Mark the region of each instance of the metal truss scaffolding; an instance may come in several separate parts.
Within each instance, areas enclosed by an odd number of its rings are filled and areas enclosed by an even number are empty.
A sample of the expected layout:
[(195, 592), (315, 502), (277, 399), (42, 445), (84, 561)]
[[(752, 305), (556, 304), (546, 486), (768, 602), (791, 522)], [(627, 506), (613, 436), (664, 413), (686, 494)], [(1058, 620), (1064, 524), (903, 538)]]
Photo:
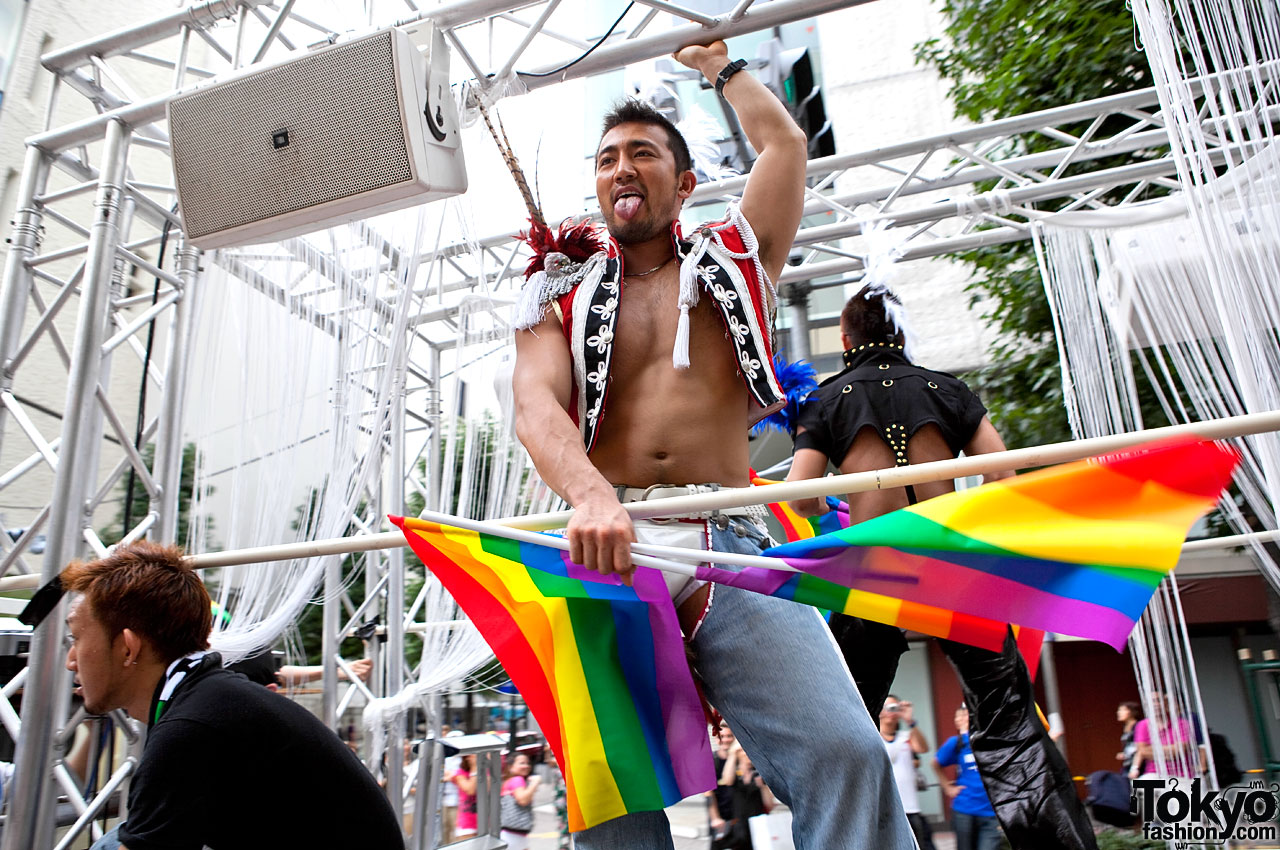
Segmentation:
[[(0, 575), (51, 579), (73, 558), (107, 551), (92, 524), (95, 509), (131, 474), (151, 501), (123, 539), (175, 539), (194, 299), (202, 297), (201, 264), (215, 264), (324, 330), (342, 321), (319, 302), (317, 282), (370, 274), (352, 255), (324, 255), (296, 241), (205, 256), (184, 241), (170, 179), (164, 104), (190, 84), (332, 40), (353, 29), (428, 18), (443, 30), (473, 89), (497, 92), (516, 79), (528, 90), (621, 68), (694, 42), (754, 32), (857, 5), (860, 0), (741, 0), (725, 14), (711, 15), (662, 0), (638, 0), (622, 16), (625, 23), (580, 61), (521, 73), (513, 69), (534, 48), (577, 57), (599, 37), (565, 31), (558, 1), (468, 0), (419, 9), (413, 0), (364, 2), (364, 19), (352, 24), (348, 4), (320, 0), (212, 0), (41, 57), (53, 79), (46, 129), (28, 140), (0, 293), (0, 441), (26, 442), (24, 458), (0, 473), (0, 491), (37, 472), (54, 475), (46, 502), (16, 543), (0, 533)], [(1178, 188), (1155, 92), (1146, 90), (969, 127), (934, 137), (810, 162), (806, 223), (796, 238), (801, 260), (781, 275), (784, 288), (850, 282), (863, 269), (862, 235), (874, 226), (898, 233), (900, 261), (1026, 238), (1041, 205), (1082, 209), (1137, 202), (1153, 187)], [(413, 264), (414, 321), (402, 338), (394, 338), (388, 294), (371, 288), (366, 298), (384, 314), (387, 355), (399, 368), (389, 408), (370, 413), (393, 425), (376, 439), (382, 480), (370, 482), (350, 525), (373, 533), (386, 512), (403, 512), (408, 492), (437, 508), (441, 485), (441, 354), (457, 337), (459, 310), (476, 297), (509, 302), (518, 287), (524, 249), (508, 232), (477, 240), (431, 245), (418, 257), (394, 256), (390, 265)], [(68, 717), (70, 676), (62, 668), (63, 617), (55, 614), (36, 631), (24, 682), (21, 729), (4, 692), (0, 712), (18, 744), (17, 775), (1, 850), (54, 847), (56, 790), (66, 794), (80, 818), (58, 847), (66, 847), (113, 794), (121, 792), (136, 761), (129, 758), (89, 801), (60, 762), (78, 718)], [(338, 645), (371, 613), (387, 625), (369, 697), (396, 694), (406, 684), (404, 556), (395, 550), (358, 561), (368, 593), (358, 611), (343, 594), (337, 559), (328, 567), (324, 616), (324, 720), (332, 726), (360, 683), (338, 693)], [(15, 385), (35, 351), (51, 351), (67, 369), (60, 436), (46, 441)], [(87, 101), (93, 112), (54, 128), (60, 96), (68, 92)], [(698, 187), (693, 201), (710, 203), (734, 196), (744, 183), (737, 178)], [(141, 410), (111, 385), (145, 379), (151, 398)], [(273, 260), (307, 263), (309, 279), (292, 282), (271, 273)], [(501, 27), (519, 34), (511, 51), (479, 61)], [(387, 769), (387, 793), (400, 811), (406, 796), (401, 770)], [(413, 846), (431, 847), (431, 818), (418, 811)], [(1051, 139), (1055, 148), (1030, 154), (1020, 140), (1030, 134)], [(149, 462), (126, 423), (140, 420), (143, 440), (157, 447)], [(27, 546), (40, 533), (48, 540), (40, 565), (32, 563)], [(132, 290), (135, 274), (158, 280), (153, 293)], [(399, 754), (404, 730), (392, 728), (386, 751)], [(421, 436), (422, 452), (406, 453), (406, 432)], [(156, 327), (162, 328), (160, 357), (145, 340)], [(568, 27), (585, 28), (580, 14)]]

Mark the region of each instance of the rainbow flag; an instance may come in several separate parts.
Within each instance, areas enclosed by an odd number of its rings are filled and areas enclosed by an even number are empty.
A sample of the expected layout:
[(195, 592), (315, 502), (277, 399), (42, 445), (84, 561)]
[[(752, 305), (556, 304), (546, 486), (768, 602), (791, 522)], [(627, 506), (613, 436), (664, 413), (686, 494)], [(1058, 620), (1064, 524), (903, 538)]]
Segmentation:
[[(823, 609), (884, 623), (935, 637), (949, 639), (999, 652), (1003, 646), (1008, 623), (957, 612), (944, 607), (930, 606), (864, 590), (853, 590), (813, 576), (797, 574), (780, 581), (777, 573), (764, 570), (745, 570), (735, 578), (722, 577), (744, 588), (772, 595), (779, 595)], [(830, 496), (826, 499), (828, 511), (818, 516), (802, 517), (785, 502), (770, 503), (767, 507), (782, 527), (789, 543), (839, 531), (849, 526), (849, 509), (845, 502)], [(1013, 625), (1015, 636), (1032, 678), (1036, 675), (1045, 631)], [(777, 484), (775, 480), (760, 477), (752, 473), (752, 484), (758, 486)]]
[(392, 517), (413, 550), (444, 585), (479, 629), (528, 705), (565, 773), (570, 829), (578, 831), (631, 812), (659, 810), (716, 785), (705, 716), (688, 665), (675, 612), (660, 572), (638, 569), (632, 587), (624, 587), (615, 576), (603, 577), (574, 564), (559, 550), (409, 518)]
[[(882, 596), (876, 603), (892, 609), (894, 599), (1101, 641), (1121, 649), (1161, 579), (1175, 566), (1189, 527), (1212, 506), (1228, 484), (1239, 455), (1227, 446), (1205, 442), (1181, 442), (1059, 466), (938, 497), (830, 534), (789, 543), (766, 551), (805, 574), (794, 581), (797, 593), (805, 594), (804, 581), (814, 577)], [(902, 620), (902, 611), (886, 610), (882, 623)]]
[[(849, 526), (849, 514), (848, 505), (837, 497), (827, 496), (826, 500), (827, 512), (820, 515), (809, 517), (802, 517), (785, 502), (770, 503), (767, 507), (782, 528), (788, 542), (797, 541), (841, 530)], [(778, 481), (757, 476), (752, 472), (751, 483), (755, 486), (764, 486), (779, 483)]]
[[(1100, 640), (1120, 649), (1161, 578), (1176, 564), (1187, 529), (1218, 499), (1239, 459), (1234, 450), (1213, 443), (1182, 443), (1069, 464), (947, 495), (851, 527), (766, 550), (799, 571), (698, 567), (700, 577), (999, 650), (1009, 624)], [(659, 809), (714, 785), (706, 727), (665, 583), (656, 570), (637, 568), (632, 589), (577, 566), (560, 550), (483, 533), (394, 517), (412, 547), (474, 621), (524, 697), (566, 773), (570, 826), (577, 831), (630, 812)]]

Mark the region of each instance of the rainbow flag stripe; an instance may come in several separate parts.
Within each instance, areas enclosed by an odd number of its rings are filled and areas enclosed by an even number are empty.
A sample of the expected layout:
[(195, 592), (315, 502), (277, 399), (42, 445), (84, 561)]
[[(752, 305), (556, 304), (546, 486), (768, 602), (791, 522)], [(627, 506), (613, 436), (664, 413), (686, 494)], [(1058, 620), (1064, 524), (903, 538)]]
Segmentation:
[[(849, 526), (849, 511), (846, 503), (834, 497), (828, 496), (826, 502), (828, 510), (823, 514), (811, 517), (802, 517), (785, 502), (770, 503), (768, 507), (775, 519), (779, 522), (788, 541), (802, 540), (838, 531)], [(751, 483), (755, 486), (762, 486), (780, 483), (775, 480), (752, 476)]]
[(705, 717), (689, 669), (676, 616), (663, 579), (656, 570), (638, 570), (631, 588), (572, 564), (560, 550), (408, 518), (392, 517), (417, 555), (440, 580), (479, 629), (528, 705), (565, 773), (570, 829), (578, 831), (631, 812), (658, 810), (713, 787), (715, 782)]
[(1147, 450), (1122, 453), (1055, 467), (935, 498), (827, 535), (785, 544), (767, 551), (805, 573), (840, 584), (934, 607), (1102, 641), (1120, 650), (1160, 580), (1176, 565), (1188, 529), (1221, 495), (1239, 458), (1232, 448), (1208, 442), (1181, 442)]
[[(735, 580), (738, 586), (788, 598), (824, 609), (879, 622), (931, 636), (953, 640), (998, 652), (1002, 649), (1008, 625), (1004, 622), (954, 611), (946, 607), (925, 605), (866, 590), (854, 590), (809, 575), (797, 574), (779, 585), (774, 572), (747, 569)], [(828, 512), (814, 517), (801, 517), (784, 502), (769, 503), (768, 508), (783, 529), (789, 542), (809, 539), (841, 530), (849, 526), (849, 511), (846, 503), (834, 497), (827, 497)], [(1033, 679), (1037, 670), (1044, 631), (1014, 625), (1015, 634)], [(779, 482), (753, 475), (752, 485), (765, 486)]]

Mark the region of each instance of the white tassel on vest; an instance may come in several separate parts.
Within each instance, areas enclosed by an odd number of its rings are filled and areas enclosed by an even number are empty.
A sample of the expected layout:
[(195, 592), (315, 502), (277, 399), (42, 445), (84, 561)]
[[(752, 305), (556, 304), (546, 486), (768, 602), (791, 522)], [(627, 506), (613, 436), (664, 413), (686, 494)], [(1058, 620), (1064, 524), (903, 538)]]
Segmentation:
[(544, 259), (545, 268), (530, 275), (523, 288), (513, 316), (514, 330), (529, 330), (542, 321), (548, 304), (569, 292), (589, 274), (601, 268), (606, 260), (606, 253), (599, 252), (581, 263), (573, 263), (560, 253), (549, 252)]
[(691, 367), (690, 350), (690, 342), (691, 332), (689, 310), (699, 302), (698, 264), (706, 252), (711, 237), (701, 234), (696, 240), (693, 248), (681, 261), (679, 272), (680, 288), (678, 302), (680, 312), (672, 358), (674, 368), (685, 369)]

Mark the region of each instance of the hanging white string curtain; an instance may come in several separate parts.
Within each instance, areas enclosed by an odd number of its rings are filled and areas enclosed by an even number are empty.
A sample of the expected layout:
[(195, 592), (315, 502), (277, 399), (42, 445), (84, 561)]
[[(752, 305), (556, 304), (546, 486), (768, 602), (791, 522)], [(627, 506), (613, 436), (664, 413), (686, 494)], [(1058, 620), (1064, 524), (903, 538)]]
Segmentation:
[[(1167, 120), (1181, 187), (1181, 215), (1144, 225), (1118, 228), (1105, 223), (1080, 230), (1061, 227), (1090, 220), (1082, 215), (1037, 227), (1037, 245), (1058, 334), (1068, 415), (1077, 436), (1132, 430), (1141, 424), (1129, 350), (1135, 349), (1170, 421), (1190, 421), (1280, 408), (1280, 308), (1275, 281), (1280, 280), (1280, 154), (1274, 123), (1280, 113), (1280, 6), (1222, 0), (1135, 0), (1133, 6)], [(1280, 439), (1269, 433), (1239, 442), (1246, 459), (1237, 478), (1245, 506), (1223, 505), (1236, 531), (1250, 531), (1249, 513), (1258, 528), (1276, 528), (1274, 507), (1280, 486)], [(1272, 585), (1280, 588), (1280, 571), (1260, 543), (1254, 551)], [(1211, 150), (1225, 151), (1227, 164), (1216, 168)]]
[[(196, 368), (204, 377), (192, 383), (191, 422), (204, 461), (198, 473), (197, 495), (209, 487), (227, 508), (221, 512), (227, 527), (213, 529), (220, 545), (237, 547), (346, 534), (350, 526), (380, 528), (378, 492), (382, 475), (382, 443), (390, 433), (398, 376), (403, 375), (409, 319), (416, 305), (409, 286), (416, 264), (392, 265), (388, 248), (356, 223), (261, 251), (257, 257), (230, 256), (227, 271), (216, 265), (210, 267), (203, 284), (223, 296), (202, 327)], [(276, 572), (237, 567), (220, 575), (213, 594), (225, 613), (216, 620), (213, 644), (230, 662), (272, 645), (315, 595), (326, 560), (312, 559)], [(201, 526), (208, 522), (210, 504), (196, 503), (193, 544), (209, 541)], [(278, 290), (264, 294), (261, 280), (277, 284)], [(421, 215), (407, 223), (421, 233)], [(245, 284), (257, 274), (258, 288)]]
[[(443, 447), (440, 508), (462, 517), (480, 520), (560, 509), (564, 503), (539, 480), (527, 453), (514, 436), (510, 365), (513, 343), (509, 316), (512, 298), (496, 299), (477, 294), (463, 301), (456, 317), (456, 335), (447, 345), (454, 361), (443, 379), (442, 395), (450, 401)], [(364, 710), (364, 724), (376, 737), (413, 707), (423, 705), (426, 697), (454, 684), (492, 658), (486, 643), (436, 579), (428, 573), (421, 608), (416, 600), (410, 615), (415, 633), (423, 635), (423, 661), (414, 680), (398, 693), (371, 701)], [(472, 682), (469, 690), (487, 690), (497, 682)], [(431, 616), (430, 611), (451, 613)]]
[[(1181, 186), (1176, 199), (1160, 204), (1152, 223), (1136, 224), (1084, 213), (1060, 217), (1034, 228), (1038, 256), (1057, 331), (1068, 415), (1075, 436), (1096, 436), (1160, 424), (1141, 422), (1134, 363), (1144, 372), (1170, 422), (1191, 421), (1280, 408), (1280, 346), (1277, 341), (1280, 313), (1275, 282), (1280, 279), (1280, 149), (1276, 145), (1275, 122), (1280, 116), (1280, 9), (1276, 4), (1210, 0), (1131, 0), (1161, 103)], [(1205, 717), (1176, 583), (1172, 577), (1161, 588), (1129, 643), (1145, 708), (1153, 722), (1194, 726), (1194, 740), (1164, 748), (1154, 732), (1157, 768), (1170, 774), (1197, 775), (1203, 757), (1213, 778)], [(1243, 505), (1224, 499), (1222, 512), (1237, 531), (1276, 527), (1275, 507), (1280, 474), (1280, 446), (1274, 433), (1236, 441), (1245, 458), (1236, 477)], [(1280, 588), (1280, 572), (1262, 544), (1253, 544), (1255, 559), (1272, 586)]]

